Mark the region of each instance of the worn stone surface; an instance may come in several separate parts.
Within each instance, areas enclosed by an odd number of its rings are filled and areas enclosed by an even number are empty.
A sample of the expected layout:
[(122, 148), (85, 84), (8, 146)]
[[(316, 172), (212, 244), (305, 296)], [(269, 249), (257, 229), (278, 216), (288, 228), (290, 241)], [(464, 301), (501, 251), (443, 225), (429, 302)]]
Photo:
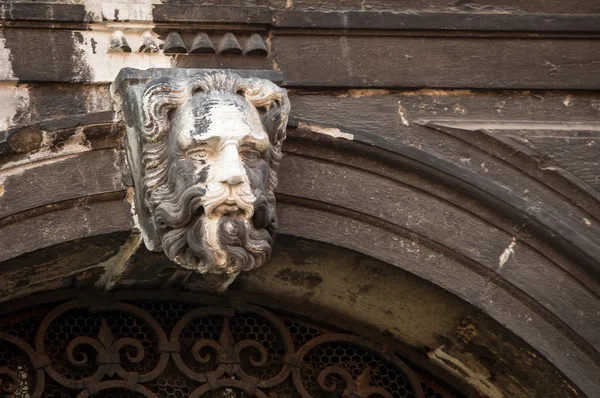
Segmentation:
[(287, 9), (283, 11), (273, 12), (274, 25), (282, 28), (317, 28), (344, 29), (353, 28), (379, 30), (432, 30), (449, 31), (472, 30), (489, 30), (539, 32), (596, 32), (597, 19), (593, 15), (581, 14), (550, 14), (541, 19), (540, 15), (521, 12), (488, 12), (477, 15), (477, 11), (457, 8), (451, 10), (435, 9), (422, 10), (406, 9), (397, 11), (383, 10), (374, 11), (365, 7), (361, 10), (352, 9), (324, 12), (311, 9)]
[(10, 223), (0, 228), (0, 240), (3, 244), (3, 249), (0, 254), (0, 262), (38, 249), (81, 238), (122, 231), (130, 231), (131, 223), (128, 204), (121, 200), (104, 201), (93, 203), (85, 200), (72, 203), (67, 203), (70, 207), (60, 208), (63, 206), (50, 205), (43, 209), (45, 211), (33, 215), (20, 222)]
[[(482, 275), (476, 267), (468, 269), (454, 260), (452, 252), (444, 255), (430, 249), (425, 245), (404, 238), (405, 232), (375, 220), (361, 219), (360, 213), (350, 214), (348, 210), (339, 211), (312, 203), (306, 203), (302, 207), (283, 205), (280, 198), (279, 210), (281, 215), (281, 231), (285, 233), (307, 238), (315, 239), (362, 252), (380, 260), (394, 265), (435, 283), (476, 306), (484, 308), (521, 337), (526, 339), (544, 355), (570, 374), (587, 388), (594, 388), (595, 382), (589, 369), (596, 369), (594, 351), (576, 335), (570, 334), (566, 336), (561, 322), (543, 310), (536, 307), (526, 295), (520, 294), (491, 275)], [(363, 242), (371, 242), (368, 246)]]
[(0, 269), (0, 279), (3, 283), (1, 293), (4, 302), (21, 295), (29, 295), (35, 293), (79, 286), (92, 286), (107, 270), (102, 263), (114, 256), (129, 234), (129, 231), (121, 231), (89, 237), (83, 237), (61, 243), (2, 262)]
[[(579, 397), (578, 393), (542, 356), (481, 312), (443, 289), (390, 265), (350, 250), (289, 236), (281, 235), (277, 241), (272, 261), (253, 272), (241, 274), (229, 287), (223, 298), (232, 303), (253, 303), (298, 314), (318, 322), (385, 342), (395, 352), (468, 396), (537, 396), (542, 393), (550, 398)], [(46, 289), (77, 288), (91, 296), (94, 288), (103, 289), (95, 283), (110, 271), (106, 266), (128, 242), (129, 233), (115, 233), (60, 244), (2, 263), (6, 268), (2, 278), (15, 278), (17, 288), (29, 294)], [(115, 285), (116, 290), (154, 289), (165, 288), (169, 270), (174, 265), (162, 254), (141, 249), (131, 260), (128, 277), (119, 280), (124, 283)], [(214, 287), (214, 275), (194, 273), (179, 290), (207, 292), (207, 282)], [(8, 311), (13, 304), (4, 300), (3, 309)], [(39, 277), (49, 278), (48, 284), (39, 284)], [(519, 377), (513, 377), (517, 368)]]
[[(265, 304), (293, 311), (328, 323), (352, 327), (356, 330), (374, 330), (401, 343), (407, 343), (429, 357), (433, 363), (442, 362), (442, 366), (460, 378), (466, 377), (461, 372), (469, 372), (471, 386), (482, 395), (500, 397), (535, 396), (561, 397), (578, 396), (567, 381), (559, 375), (533, 351), (520, 345), (518, 338), (501, 330), (492, 320), (471, 309), (465, 303), (450, 296), (442, 290), (382, 263), (355, 253), (300, 239), (279, 238), (273, 259), (268, 265), (254, 272), (240, 275), (228, 290), (227, 297), (249, 296), (251, 292), (263, 295)], [(522, 378), (516, 380), (512, 375), (515, 369)], [(440, 359), (441, 353), (446, 353), (451, 360)], [(456, 372), (457, 362), (462, 369)], [(193, 286), (193, 279), (188, 283)]]
[[(431, 361), (438, 364), (457, 376), (467, 379), (477, 390), (480, 394), (491, 397), (495, 396), (504, 397), (537, 396), (541, 394), (548, 397), (579, 396), (578, 392), (573, 390), (567, 381), (539, 357), (537, 353), (521, 346), (515, 336), (503, 333), (493, 321), (480, 314), (473, 314), (462, 319), (449, 335), (440, 338), (440, 345), (426, 353)], [(514, 373), (521, 375), (520, 379), (513, 377)]]
[[(5, 189), (0, 206), (0, 217), (6, 217), (16, 213), (58, 202), (93, 195), (117, 191), (126, 189), (121, 180), (121, 160), (119, 154), (111, 150), (106, 150), (80, 154), (69, 154), (49, 160), (29, 164), (25, 167), (15, 167), (0, 171), (0, 180)], [(56, 183), (66, 174), (72, 174), (68, 185), (62, 189), (57, 189)], [(81, 170), (77, 173), (71, 173), (72, 170)]]
[[(273, 37), (273, 50), (277, 64), (286, 76), (286, 84), (290, 86), (304, 86), (308, 84), (329, 87), (427, 87), (541, 89), (551, 88), (600, 89), (597, 77), (598, 61), (594, 50), (598, 45), (597, 40), (558, 41), (546, 39), (531, 40), (448, 38), (395, 37), (286, 35)], [(315, 58), (328, 65), (323, 69), (320, 63), (310, 62)]]
[[(271, 300), (283, 306), (290, 306), (300, 313), (325, 320), (333, 314), (350, 324), (359, 323), (366, 327), (370, 325), (413, 346), (435, 346), (439, 335), (453, 328), (470, 311), (459, 299), (447, 297), (441, 289), (426, 290), (432, 285), (417, 282), (407, 274), (367, 257), (342, 249), (301, 239), (294, 239), (288, 236), (280, 236), (277, 242), (273, 259), (264, 267), (253, 272), (241, 274), (229, 288), (227, 295), (232, 295), (253, 292), (271, 296)], [(192, 277), (187, 283), (192, 287), (198, 277)]]
[[(474, 13), (485, 11), (492, 14), (519, 14), (529, 12), (538, 13), (563, 13), (567, 14), (574, 13), (596, 13), (600, 12), (600, 7), (597, 3), (587, 0), (579, 0), (566, 4), (559, 0), (537, 0), (525, 2), (518, 0), (481, 0), (465, 2), (458, 2), (454, 0), (409, 0), (400, 2), (393, 0), (380, 0), (365, 2), (361, 0), (260, 0), (259, 3), (268, 5), (276, 9), (279, 8), (318, 11), (324, 12), (329, 11), (352, 10), (380, 11), (425, 10), (431, 10), (464, 11)], [(193, 0), (167, 0), (171, 3), (185, 3)]]

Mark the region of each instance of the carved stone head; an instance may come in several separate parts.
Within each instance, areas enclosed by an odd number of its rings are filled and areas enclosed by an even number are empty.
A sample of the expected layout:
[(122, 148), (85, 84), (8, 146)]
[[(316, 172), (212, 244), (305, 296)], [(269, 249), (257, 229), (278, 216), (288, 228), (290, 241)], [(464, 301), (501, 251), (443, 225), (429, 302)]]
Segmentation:
[(289, 104), (286, 91), (267, 80), (251, 78), (245, 79), (229, 72), (206, 72), (183, 79), (164, 77), (150, 81), (141, 95), (141, 105), (143, 112), (142, 138), (138, 141), (141, 154), (139, 180), (134, 180), (139, 202), (144, 206), (149, 219), (147, 223), (154, 231), (155, 249), (162, 248), (167, 256), (182, 267), (204, 272), (229, 274), (258, 267), (269, 258), (277, 226), (274, 190), (277, 184), (277, 174), (289, 111)]

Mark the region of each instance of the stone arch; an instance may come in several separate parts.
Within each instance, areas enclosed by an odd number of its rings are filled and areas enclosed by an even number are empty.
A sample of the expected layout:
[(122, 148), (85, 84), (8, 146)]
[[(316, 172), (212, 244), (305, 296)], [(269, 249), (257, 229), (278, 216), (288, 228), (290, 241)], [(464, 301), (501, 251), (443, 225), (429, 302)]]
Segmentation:
[[(583, 391), (593, 390), (598, 367), (597, 266), (598, 216), (597, 195), (586, 183), (514, 139), (522, 128), (560, 130), (564, 125), (512, 125), (502, 122), (431, 121), (419, 120), (408, 129), (401, 120), (383, 119), (366, 111), (354, 116), (348, 111), (356, 106), (396, 106), (397, 99), (384, 96), (367, 101), (342, 97), (334, 111), (301, 96), (292, 96), (292, 115), (277, 194), (282, 234), (324, 243), (356, 251), (429, 281), (485, 313), (540, 354)], [(113, 289), (136, 286), (211, 290), (207, 286), (225, 286), (232, 281), (181, 281), (169, 263), (156, 254), (146, 253), (137, 261), (128, 259), (138, 243), (131, 220), (131, 180), (123, 171), (122, 126), (107, 112), (41, 123), (8, 131), (3, 157), (9, 173), (2, 182), (4, 201), (0, 234), (3, 244), (2, 273), (4, 302), (38, 292), (78, 286), (92, 286)], [(31, 230), (40, 231), (42, 239), (27, 239)], [(72, 178), (59, 186), (55, 181), (66, 174)], [(264, 295), (259, 284), (253, 283), (252, 289)]]

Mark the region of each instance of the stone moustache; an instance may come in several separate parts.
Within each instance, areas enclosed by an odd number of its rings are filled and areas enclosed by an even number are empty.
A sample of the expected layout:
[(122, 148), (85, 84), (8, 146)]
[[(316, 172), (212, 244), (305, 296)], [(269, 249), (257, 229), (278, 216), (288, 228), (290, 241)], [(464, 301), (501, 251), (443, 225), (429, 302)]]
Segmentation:
[(142, 95), (143, 124), (141, 146), (141, 181), (136, 181), (136, 189), (142, 190), (138, 197), (143, 203), (154, 229), (157, 246), (153, 249), (162, 249), (171, 260), (185, 268), (202, 272), (230, 274), (255, 268), (263, 264), (269, 258), (277, 227), (274, 190), (277, 184), (277, 171), (282, 155), (281, 149), (290, 108), (286, 91), (268, 80), (252, 78), (242, 78), (230, 72), (205, 72), (186, 79), (164, 77), (149, 81)]

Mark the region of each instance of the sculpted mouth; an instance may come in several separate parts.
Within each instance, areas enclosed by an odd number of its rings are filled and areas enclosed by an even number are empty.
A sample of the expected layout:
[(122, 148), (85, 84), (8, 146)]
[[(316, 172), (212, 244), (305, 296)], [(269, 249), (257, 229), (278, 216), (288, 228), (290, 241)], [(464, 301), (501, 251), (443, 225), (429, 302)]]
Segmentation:
[(235, 214), (243, 215), (243, 210), (238, 206), (237, 202), (233, 199), (228, 199), (222, 203), (218, 206), (217, 206), (213, 212), (219, 215), (225, 216), (230, 215), (237, 215)]
[(237, 192), (226, 186), (219, 189), (214, 189), (212, 192), (208, 191), (212, 196), (205, 197), (204, 205), (205, 213), (208, 217), (213, 218), (225, 216), (234, 216), (247, 219), (251, 218), (253, 214), (255, 197), (251, 192), (249, 187), (245, 187)]

